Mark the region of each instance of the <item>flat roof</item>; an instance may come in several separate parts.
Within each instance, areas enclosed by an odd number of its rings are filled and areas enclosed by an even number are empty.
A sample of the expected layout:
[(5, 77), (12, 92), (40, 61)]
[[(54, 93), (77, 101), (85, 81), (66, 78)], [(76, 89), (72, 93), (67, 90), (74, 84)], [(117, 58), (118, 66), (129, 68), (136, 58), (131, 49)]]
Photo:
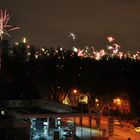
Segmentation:
[(85, 112), (78, 113), (72, 112), (74, 113), (60, 113), (54, 112), (44, 109), (36, 107), (33, 107), (29, 108), (15, 108), (9, 111), (15, 116), (18, 118), (40, 118), (55, 117), (74, 117), (87, 116), (91, 116), (91, 117), (95, 115), (95, 113), (83, 113)]

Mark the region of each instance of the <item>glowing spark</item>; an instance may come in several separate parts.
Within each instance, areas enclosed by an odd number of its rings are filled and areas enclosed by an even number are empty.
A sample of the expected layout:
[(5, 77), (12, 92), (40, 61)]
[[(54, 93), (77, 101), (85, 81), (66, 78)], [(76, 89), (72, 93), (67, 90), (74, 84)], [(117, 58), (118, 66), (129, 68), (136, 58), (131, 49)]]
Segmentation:
[(83, 57), (84, 57), (83, 51), (85, 51), (80, 49), (78, 51), (78, 56)]
[(113, 52), (113, 54), (116, 54), (118, 51), (118, 49), (114, 49)]
[(46, 50), (43, 48), (41, 48), (41, 51), (44, 52)]
[(23, 43), (27, 43), (27, 40), (24, 36), (23, 41)]
[(76, 38), (75, 34), (71, 32), (72, 33), (69, 33), (68, 37), (72, 37), (73, 40), (77, 39)]
[(96, 60), (100, 60), (101, 58), (101, 56), (99, 52), (97, 52), (95, 58)]
[(109, 42), (113, 42), (115, 40), (112, 36), (108, 36), (107, 39)]
[(111, 50), (114, 48), (111, 46), (107, 46), (108, 49)]
[(116, 44), (112, 44), (114, 45), (116, 49), (120, 48), (120, 45)]
[(73, 51), (76, 52), (78, 52), (78, 49), (75, 47), (73, 47)]
[(15, 45), (18, 46), (20, 44), (17, 42), (15, 42)]
[(106, 54), (104, 49), (101, 49), (100, 51), (100, 55), (101, 57), (105, 55)]
[(121, 60), (123, 57), (123, 52), (119, 52), (118, 56)]
[(30, 49), (30, 47), (31, 46), (27, 45), (27, 48)]
[(12, 31), (21, 28), (19, 27), (13, 27), (12, 25), (8, 24), (10, 17), (10, 16), (7, 12), (7, 10), (4, 11), (4, 13), (1, 9), (0, 12), (0, 37), (2, 42), (3, 38), (3, 35), (11, 36), (8, 34), (8, 31)]

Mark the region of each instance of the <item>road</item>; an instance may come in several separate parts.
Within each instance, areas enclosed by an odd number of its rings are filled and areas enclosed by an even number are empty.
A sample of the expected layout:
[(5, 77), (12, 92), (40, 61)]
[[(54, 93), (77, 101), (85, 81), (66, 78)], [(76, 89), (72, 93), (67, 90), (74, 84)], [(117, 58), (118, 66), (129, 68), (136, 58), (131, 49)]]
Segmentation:
[[(114, 129), (114, 133), (113, 137), (114, 139), (112, 140), (128, 140), (128, 138), (131, 138), (131, 140), (140, 140), (140, 133), (136, 133), (133, 126), (131, 125), (129, 125), (129, 128), (126, 122), (122, 122), (123, 126), (124, 127), (120, 126), (116, 126), (115, 124)], [(108, 127), (107, 122), (107, 118), (103, 117), (101, 119), (101, 128), (107, 129), (107, 125)]]
[[(86, 138), (84, 137), (90, 138), (90, 135), (94, 136), (98, 136), (101, 135), (100, 131), (95, 129), (95, 121), (96, 120), (92, 119), (91, 124), (91, 128), (90, 130), (89, 119), (88, 117), (83, 117), (82, 120), (82, 125), (81, 127), (80, 121), (80, 117), (76, 117), (75, 120), (75, 122), (77, 125), (76, 129), (76, 133), (79, 137), (83, 137)], [(134, 130), (133, 126), (131, 124), (128, 128), (128, 125), (124, 125), (127, 123), (123, 122), (124, 126), (123, 127), (119, 126), (114, 126), (114, 133), (113, 137), (110, 137), (109, 140), (128, 140), (128, 138), (131, 138), (131, 140), (140, 140), (140, 133), (136, 133)], [(108, 125), (108, 121), (107, 117), (101, 117), (101, 129), (106, 129), (107, 131)], [(74, 118), (67, 118), (67, 120), (69, 120), (74, 121)]]

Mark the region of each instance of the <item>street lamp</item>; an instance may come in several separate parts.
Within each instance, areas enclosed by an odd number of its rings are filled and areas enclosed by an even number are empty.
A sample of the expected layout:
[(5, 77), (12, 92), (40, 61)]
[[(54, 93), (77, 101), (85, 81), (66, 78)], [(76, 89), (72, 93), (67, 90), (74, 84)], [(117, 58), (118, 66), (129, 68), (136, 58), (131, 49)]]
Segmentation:
[(73, 92), (75, 94), (77, 94), (78, 90), (77, 92), (77, 89), (74, 89)]

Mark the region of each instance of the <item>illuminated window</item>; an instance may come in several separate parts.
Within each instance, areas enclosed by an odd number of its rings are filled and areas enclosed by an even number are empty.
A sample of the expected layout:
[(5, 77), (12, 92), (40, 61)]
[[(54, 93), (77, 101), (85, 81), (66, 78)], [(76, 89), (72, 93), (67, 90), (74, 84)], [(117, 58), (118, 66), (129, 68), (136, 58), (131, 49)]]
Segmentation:
[(70, 101), (68, 97), (66, 96), (64, 100), (63, 99), (63, 104), (70, 105)]
[(120, 105), (122, 105), (122, 100), (119, 98), (117, 98), (113, 100), (113, 103), (119, 106)]
[(86, 94), (85, 96), (81, 96), (79, 100), (79, 102), (86, 103), (87, 105), (88, 101), (88, 98)]

